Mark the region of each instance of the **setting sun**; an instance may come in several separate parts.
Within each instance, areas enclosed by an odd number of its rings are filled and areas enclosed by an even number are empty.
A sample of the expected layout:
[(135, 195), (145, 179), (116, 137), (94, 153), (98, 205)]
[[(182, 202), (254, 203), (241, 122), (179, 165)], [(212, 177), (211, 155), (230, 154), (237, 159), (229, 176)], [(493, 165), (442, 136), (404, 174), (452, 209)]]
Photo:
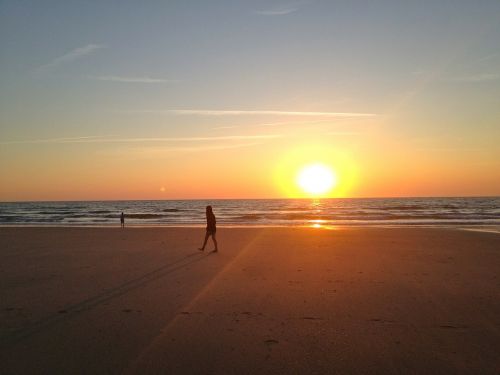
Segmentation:
[(329, 192), (337, 183), (337, 178), (331, 168), (321, 164), (313, 164), (305, 167), (300, 170), (297, 176), (297, 183), (301, 188), (305, 192), (312, 195), (320, 195)]

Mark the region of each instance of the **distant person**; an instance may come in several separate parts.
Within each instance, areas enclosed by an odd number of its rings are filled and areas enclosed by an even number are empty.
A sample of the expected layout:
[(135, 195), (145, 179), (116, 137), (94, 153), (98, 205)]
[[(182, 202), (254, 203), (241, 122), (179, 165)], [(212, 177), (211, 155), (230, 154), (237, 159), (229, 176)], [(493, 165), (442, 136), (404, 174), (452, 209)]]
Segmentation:
[(123, 212), (122, 211), (120, 217), (121, 227), (124, 228), (125, 222), (125, 216)]
[(203, 245), (199, 250), (204, 251), (206, 245), (208, 240), (209, 236), (211, 236), (215, 247), (213, 251), (211, 252), (218, 252), (218, 250), (216, 238), (216, 221), (214, 213), (213, 215), (212, 207), (207, 205), (206, 210), (206, 216), (207, 222), (206, 233)]

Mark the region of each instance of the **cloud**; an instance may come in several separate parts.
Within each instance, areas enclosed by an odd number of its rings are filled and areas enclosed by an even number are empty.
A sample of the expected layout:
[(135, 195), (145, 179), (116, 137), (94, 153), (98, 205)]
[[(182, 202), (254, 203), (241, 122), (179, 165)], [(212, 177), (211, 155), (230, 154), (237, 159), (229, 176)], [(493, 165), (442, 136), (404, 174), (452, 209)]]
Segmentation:
[(331, 121), (331, 117), (326, 119), (318, 119), (303, 121), (286, 121), (278, 122), (264, 123), (258, 124), (255, 126), (266, 127), (282, 126), (289, 125), (294, 125), (307, 124), (307, 125), (323, 123)]
[(265, 10), (255, 11), (256, 15), (257, 14), (268, 16), (277, 16), (286, 15), (294, 12), (298, 10), (300, 8), (296, 7), (290, 7), (286, 8), (280, 8), (268, 10)]
[(194, 109), (170, 109), (172, 110), (147, 111), (149, 110), (141, 111), (133, 111), (136, 113), (169, 113), (179, 115), (188, 115), (211, 116), (227, 116), (250, 115), (263, 115), (286, 116), (297, 116), (320, 117), (368, 117), (375, 116), (375, 114), (369, 113), (338, 112), (325, 112), (303, 111), (285, 111), (263, 110), (216, 110)]
[(285, 4), (278, 5), (271, 8), (254, 11), (255, 15), (256, 14), (267, 16), (281, 16), (290, 14), (299, 10), (301, 6), (310, 2), (308, 1), (295, 1), (297, 2), (292, 2)]
[(361, 132), (351, 131), (330, 131), (332, 132), (327, 132), (326, 135), (330, 135), (345, 136), (355, 136), (363, 134)]
[(500, 74), (496, 73), (485, 73), (483, 74), (479, 74), (471, 75), (467, 76), (455, 77), (448, 79), (449, 81), (470, 83), (483, 82), (492, 81), (500, 79)]
[(52, 61), (46, 64), (41, 66), (36, 69), (38, 71), (46, 71), (51, 70), (57, 67), (77, 60), (87, 55), (93, 54), (98, 50), (106, 47), (105, 45), (99, 44), (89, 44), (83, 47), (79, 47), (63, 55), (56, 58)]
[(121, 76), (116, 76), (110, 75), (108, 76), (90, 76), (90, 78), (103, 81), (109, 81), (127, 83), (167, 83), (176, 82), (178, 81), (159, 78), (153, 78), (145, 76), (143, 77)]
[(238, 135), (226, 136), (204, 137), (167, 137), (145, 138), (114, 138), (107, 136), (90, 136), (82, 137), (60, 138), (43, 139), (0, 142), (0, 144), (22, 144), (57, 143), (61, 144), (70, 143), (130, 143), (153, 142), (197, 142), (220, 141), (249, 140), (261, 140), (279, 138), (283, 136), (279, 134), (264, 135)]
[(57, 143), (80, 142), (87, 142), (91, 141), (96, 140), (96, 141), (104, 139), (111, 136), (104, 136), (101, 135), (97, 136), (92, 136), (70, 137), (54, 138), (44, 139), (24, 140), (8, 141), (0, 142), (0, 144), (6, 145), (9, 144), (26, 144), (49, 143)]
[(176, 152), (198, 152), (219, 150), (234, 149), (259, 145), (260, 145), (264, 142), (253, 142), (249, 143), (227, 144), (210, 145), (193, 147), (174, 146), (160, 147), (152, 147), (137, 149), (128, 149), (131, 150), (135, 150), (136, 152), (153, 153)]
[(481, 57), (472, 62), (473, 64), (477, 63), (481, 63), (487, 61), (500, 57), (500, 52), (495, 52), (497, 53), (494, 53), (487, 55)]
[(119, 158), (121, 160), (144, 160), (165, 158), (170, 156), (173, 153), (177, 154), (182, 152), (189, 153), (236, 149), (258, 146), (265, 142), (259, 142), (222, 144), (214, 144), (195, 146), (157, 146), (113, 148), (109, 148), (96, 151), (97, 155), (104, 155), (107, 157)]
[(222, 126), (211, 128), (214, 130), (226, 129), (230, 129), (240, 127), (242, 126), (233, 125), (235, 126)]

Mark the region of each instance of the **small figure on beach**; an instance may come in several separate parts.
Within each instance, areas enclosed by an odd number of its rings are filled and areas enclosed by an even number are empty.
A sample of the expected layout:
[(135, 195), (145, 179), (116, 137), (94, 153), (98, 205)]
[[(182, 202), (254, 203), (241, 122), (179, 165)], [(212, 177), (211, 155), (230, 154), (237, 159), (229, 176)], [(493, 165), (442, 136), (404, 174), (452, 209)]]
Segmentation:
[(204, 251), (206, 245), (208, 240), (209, 236), (211, 236), (215, 247), (213, 251), (211, 252), (218, 252), (218, 248), (216, 238), (216, 221), (215, 216), (213, 213), (212, 208), (210, 205), (206, 207), (206, 214), (207, 224), (205, 237), (203, 245), (199, 250)]
[(122, 211), (120, 217), (121, 227), (124, 228), (125, 222), (125, 216), (123, 212)]

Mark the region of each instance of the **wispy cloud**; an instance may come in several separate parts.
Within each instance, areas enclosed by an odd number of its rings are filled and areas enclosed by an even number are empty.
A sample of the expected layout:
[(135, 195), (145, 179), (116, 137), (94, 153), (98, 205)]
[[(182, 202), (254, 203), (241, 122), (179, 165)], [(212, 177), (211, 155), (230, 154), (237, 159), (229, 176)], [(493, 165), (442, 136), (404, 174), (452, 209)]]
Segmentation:
[(160, 146), (154, 145), (149, 145), (140, 147), (132, 146), (133, 147), (128, 146), (115, 148), (107, 148), (96, 151), (97, 155), (102, 155), (108, 158), (117, 158), (122, 161), (125, 160), (156, 160), (169, 157), (173, 154), (184, 153), (195, 153), (212, 151), (238, 149), (262, 145), (265, 141), (259, 141), (257, 142), (239, 143), (211, 144), (192, 146), (187, 146), (165, 145)]
[(472, 64), (482, 63), (486, 61), (488, 61), (499, 58), (500, 56), (500, 52), (496, 52), (478, 58), (471, 63)]
[[(261, 127), (276, 127), (283, 126), (306, 125), (314, 125), (319, 124), (332, 123), (334, 119), (326, 117), (328, 118), (315, 118), (307, 120), (295, 121), (287, 121), (273, 122), (257, 123), (241, 125), (233, 125), (213, 127), (212, 129), (215, 130), (227, 129), (238, 128)], [(352, 116), (347, 118), (335, 119), (335, 124), (342, 122), (346, 120), (353, 120)]]
[(173, 137), (131, 138), (117, 138), (97, 136), (76, 137), (66, 138), (53, 138), (47, 139), (25, 140), (0, 142), (0, 144), (26, 144), (49, 143), (57, 143), (61, 144), (68, 143), (132, 143), (155, 142), (198, 142), (221, 141), (248, 140), (261, 140), (279, 138), (283, 136), (279, 134), (266, 134), (264, 135), (237, 135), (227, 136), (205, 137)]
[(324, 119), (316, 119), (304, 121), (284, 121), (280, 122), (262, 123), (255, 126), (266, 127), (274, 127), (278, 126), (295, 125), (307, 124), (308, 125), (323, 123), (332, 121), (332, 119), (331, 118), (328, 118)]
[(96, 51), (106, 47), (105, 45), (99, 44), (88, 44), (88, 45), (74, 49), (63, 55), (56, 58), (50, 62), (37, 68), (36, 71), (46, 71), (51, 70), (57, 67), (77, 60), (87, 55), (95, 53)]
[(90, 78), (102, 81), (107, 81), (127, 83), (168, 83), (177, 82), (176, 80), (172, 80), (161, 78), (155, 78), (144, 76), (145, 77), (124, 76), (120, 76), (109, 75), (105, 76), (90, 76)]
[(252, 142), (248, 143), (238, 143), (209, 145), (195, 146), (161, 146), (163, 147), (152, 146), (140, 148), (128, 148), (125, 150), (116, 150), (120, 153), (122, 152), (128, 155), (135, 154), (136, 157), (139, 154), (143, 154), (143, 156), (158, 156), (162, 154), (174, 152), (197, 152), (210, 151), (231, 149), (235, 149), (247, 147), (255, 146), (263, 144), (263, 142)]
[(325, 117), (370, 117), (376, 115), (372, 113), (338, 112), (325, 112), (303, 111), (285, 111), (263, 110), (217, 110), (195, 109), (171, 109), (169, 110), (154, 110), (132, 111), (132, 113), (168, 113), (178, 115), (187, 115), (210, 116), (230, 116), (253, 115), (291, 116)]
[(26, 144), (49, 143), (57, 143), (80, 142), (88, 142), (101, 140), (111, 136), (104, 136), (100, 135), (98, 136), (90, 136), (70, 137), (38, 139), (26, 140), (4, 141), (0, 142), (0, 144), (6, 145), (9, 144)]
[(500, 78), (500, 74), (498, 73), (481, 73), (483, 74), (478, 74), (470, 75), (466, 76), (454, 77), (448, 79), (449, 81), (458, 82), (472, 83), (499, 80)]
[(275, 16), (286, 15), (294, 12), (298, 10), (300, 8), (296, 7), (286, 7), (288, 8), (283, 7), (283, 8), (264, 10), (255, 11), (255, 13), (262, 15), (269, 16)]
[(301, 6), (307, 3), (307, 1), (295, 1), (297, 2), (292, 2), (284, 4), (279, 5), (265, 9), (255, 11), (254, 13), (261, 15), (268, 16), (281, 16), (285, 15), (290, 14), (299, 10)]
[(214, 130), (229, 129), (240, 127), (242, 126), (234, 125), (232, 126), (222, 126), (211, 128)]
[(417, 151), (424, 152), (443, 152), (458, 153), (463, 154), (461, 153), (472, 152), (476, 152), (484, 151), (484, 149), (480, 148), (476, 148), (454, 147), (422, 147), (420, 148), (416, 148)]
[(362, 134), (361, 132), (351, 131), (330, 131), (332, 132), (327, 132), (326, 135), (343, 136), (356, 136)]

